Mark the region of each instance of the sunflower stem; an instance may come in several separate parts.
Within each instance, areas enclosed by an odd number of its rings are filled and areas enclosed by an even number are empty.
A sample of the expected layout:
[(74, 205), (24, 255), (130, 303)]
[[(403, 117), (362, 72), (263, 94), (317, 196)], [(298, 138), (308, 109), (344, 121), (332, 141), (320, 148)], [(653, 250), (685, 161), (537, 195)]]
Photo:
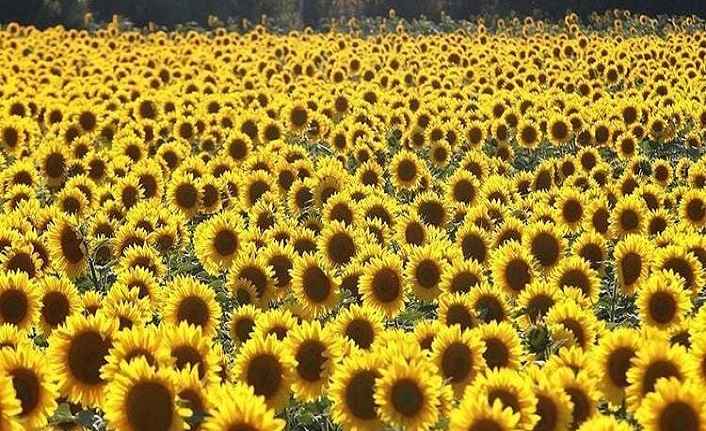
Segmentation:
[(94, 260), (89, 254), (88, 261), (90, 269), (91, 279), (95, 289), (98, 291), (102, 291), (101, 283), (100, 282), (98, 278), (96, 273)]

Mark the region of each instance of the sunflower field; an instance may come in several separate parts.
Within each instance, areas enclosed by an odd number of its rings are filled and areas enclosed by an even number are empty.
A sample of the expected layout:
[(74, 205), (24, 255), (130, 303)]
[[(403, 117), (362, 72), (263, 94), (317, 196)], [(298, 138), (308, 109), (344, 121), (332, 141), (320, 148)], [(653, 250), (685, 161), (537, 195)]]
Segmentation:
[(91, 31), (6, 25), (0, 35), (0, 430), (255, 431), (259, 430), (706, 431), (706, 173), (706, 22), (695, 17), (653, 18), (613, 10), (585, 25), (573, 14), (558, 22), (514, 18), (469, 22), (450, 28), (412, 28), (393, 14), (370, 29), (353, 20), (324, 31), (273, 32), (260, 25), (245, 32), (219, 28), (196, 31), (124, 30), (117, 22)]

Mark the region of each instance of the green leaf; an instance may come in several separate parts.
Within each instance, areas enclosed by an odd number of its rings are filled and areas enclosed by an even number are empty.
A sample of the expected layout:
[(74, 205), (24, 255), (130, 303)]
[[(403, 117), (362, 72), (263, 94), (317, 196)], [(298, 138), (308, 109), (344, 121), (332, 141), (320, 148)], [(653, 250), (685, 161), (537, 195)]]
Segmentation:
[(74, 423), (74, 417), (70, 410), (70, 406), (66, 403), (61, 403), (57, 408), (54, 414), (50, 419), (50, 423), (55, 424), (59, 424)]

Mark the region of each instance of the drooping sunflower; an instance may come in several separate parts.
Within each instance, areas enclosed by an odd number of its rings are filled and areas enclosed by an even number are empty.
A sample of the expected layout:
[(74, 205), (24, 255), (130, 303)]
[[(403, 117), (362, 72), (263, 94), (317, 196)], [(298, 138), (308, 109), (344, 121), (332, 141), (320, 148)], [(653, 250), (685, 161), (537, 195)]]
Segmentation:
[(80, 403), (84, 406), (98, 406), (102, 404), (106, 382), (100, 375), (101, 368), (107, 363), (107, 357), (112, 346), (114, 335), (117, 329), (117, 320), (108, 319), (99, 313), (85, 317), (80, 314), (75, 314), (67, 319), (66, 323), (54, 330), (49, 338), (49, 346), (47, 353), (54, 374), (57, 378), (59, 385), (59, 393), (73, 402)]
[(179, 413), (174, 385), (170, 375), (167, 369), (154, 370), (144, 358), (139, 358), (121, 369), (118, 375), (107, 385), (106, 398), (104, 405), (105, 416), (111, 425), (117, 429), (134, 431), (147, 430), (174, 431), (183, 429), (184, 423)]
[(288, 402), (294, 360), (291, 351), (287, 350), (285, 345), (274, 336), (254, 337), (244, 343), (239, 351), (235, 364), (235, 374), (240, 381), (252, 387), (255, 394), (259, 396), (263, 396), (268, 407), (279, 410)]
[(216, 299), (216, 293), (209, 287), (197, 279), (184, 275), (179, 275), (172, 279), (164, 288), (164, 296), (160, 313), (164, 322), (177, 326), (182, 322), (202, 328), (203, 336), (209, 337), (215, 334), (221, 314), (221, 308)]
[(317, 316), (325, 313), (329, 311), (334, 307), (340, 293), (340, 279), (333, 276), (333, 272), (329, 266), (322, 258), (310, 254), (306, 254), (293, 260), (293, 267), (291, 271), (292, 283), (291, 289), (297, 299), (306, 311), (313, 316)]
[(291, 387), (296, 398), (302, 401), (311, 401), (321, 396), (329, 381), (331, 375), (343, 353), (341, 339), (335, 336), (330, 327), (322, 328), (318, 321), (310, 322), (304, 322), (289, 333), (285, 343), (288, 350), (292, 352), (295, 363)]
[(458, 325), (441, 329), (432, 342), (431, 359), (436, 365), (443, 379), (448, 381), (457, 396), (463, 395), (465, 389), (487, 367), (483, 358), (485, 346), (477, 332), (473, 331), (462, 331)]
[(369, 353), (357, 353), (345, 359), (339, 366), (335, 368), (331, 378), (328, 394), (332, 402), (331, 411), (332, 420), (346, 429), (364, 429), (374, 431), (383, 430), (383, 423), (379, 416), (375, 398), (375, 392), (376, 382), (381, 376), (380, 370), (385, 362), (377, 355)]
[(216, 389), (212, 396), (214, 406), (209, 417), (204, 420), (202, 427), (204, 431), (218, 431), (228, 429), (258, 430), (269, 431), (283, 431), (286, 424), (284, 420), (275, 417), (275, 411), (267, 406), (264, 397), (256, 395), (252, 388), (244, 384), (239, 383), (234, 385), (225, 385)]

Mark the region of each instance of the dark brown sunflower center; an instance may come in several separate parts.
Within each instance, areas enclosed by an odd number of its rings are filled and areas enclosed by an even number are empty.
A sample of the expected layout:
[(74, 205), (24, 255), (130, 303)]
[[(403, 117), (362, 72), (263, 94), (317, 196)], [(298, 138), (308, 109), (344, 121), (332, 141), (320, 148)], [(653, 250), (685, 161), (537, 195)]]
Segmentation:
[(216, 235), (214, 241), (214, 245), (217, 252), (222, 256), (229, 256), (233, 254), (236, 250), (238, 246), (238, 239), (235, 233), (229, 230), (220, 230)]
[(552, 235), (550, 233), (542, 232), (533, 239), (531, 243), (531, 252), (543, 267), (552, 267), (557, 261), (560, 254), (560, 248), (557, 239)]
[(198, 191), (194, 185), (190, 183), (183, 183), (178, 185), (176, 189), (176, 202), (179, 207), (183, 209), (190, 209), (195, 207), (198, 201)]
[(416, 269), (415, 274), (416, 278), (421, 286), (424, 288), (432, 288), (438, 284), (440, 280), (441, 273), (438, 265), (434, 260), (427, 259), (419, 263)]
[(383, 268), (374, 275), (372, 282), (372, 289), (375, 296), (378, 300), (384, 303), (389, 303), (398, 299), (401, 293), (401, 281), (397, 272), (389, 268)]
[(250, 337), (253, 331), (255, 324), (253, 320), (249, 318), (240, 318), (234, 325), (234, 330), (235, 334), (240, 341), (243, 342), (247, 341)]
[(418, 384), (413, 379), (403, 379), (396, 382), (391, 389), (391, 398), (394, 409), (406, 417), (411, 418), (420, 413), (424, 406), (425, 399), (424, 394)]
[(178, 346), (172, 349), (171, 355), (175, 360), (175, 366), (180, 370), (182, 370), (189, 366), (193, 368), (198, 367), (199, 378), (203, 378), (205, 376), (206, 372), (201, 354), (192, 346), (182, 345), (183, 346)]
[(327, 350), (324, 344), (317, 340), (306, 340), (298, 349), (295, 356), (297, 363), (296, 369), (299, 376), (303, 379), (309, 382), (314, 382), (318, 381), (322, 378), (321, 374), (327, 359), (325, 355)]
[(675, 317), (677, 310), (677, 304), (673, 295), (668, 292), (661, 291), (655, 293), (650, 297), (648, 307), (650, 316), (659, 324), (665, 324), (671, 321)]
[(339, 265), (344, 265), (348, 263), (355, 254), (355, 244), (352, 238), (346, 232), (340, 232), (331, 237), (328, 243), (328, 254), (335, 263)]
[(130, 388), (126, 398), (125, 405), (127, 419), (133, 429), (143, 431), (167, 431), (171, 429), (174, 418), (175, 410), (172, 393), (159, 382), (149, 381), (140, 381)]
[(554, 401), (550, 398), (544, 395), (538, 394), (537, 399), (536, 413), (539, 418), (539, 420), (535, 426), (533, 431), (555, 431), (557, 423), (559, 419), (558, 414), (558, 409)]
[(332, 288), (331, 281), (323, 270), (317, 266), (306, 268), (303, 275), (303, 288), (306, 295), (310, 300), (316, 303), (320, 303), (324, 302), (329, 298)]
[(177, 320), (180, 322), (185, 321), (192, 325), (203, 327), (208, 322), (210, 315), (208, 306), (203, 299), (197, 296), (188, 296), (181, 301), (177, 310)]
[(515, 259), (508, 262), (505, 270), (505, 274), (508, 286), (511, 290), (518, 292), (522, 290), (530, 283), (532, 278), (531, 269), (526, 261), (519, 259)]
[(399, 164), (397, 169), (398, 175), (401, 181), (407, 183), (415, 179), (417, 172), (417, 167), (415, 163), (411, 160), (402, 160)]
[(701, 419), (698, 412), (694, 411), (693, 407), (685, 402), (677, 400), (671, 402), (666, 406), (664, 408), (659, 416), (659, 430), (698, 431), (701, 427)]
[(377, 418), (376, 408), (374, 398), (374, 391), (375, 381), (379, 373), (372, 371), (359, 371), (348, 383), (345, 393), (345, 403), (353, 415), (357, 418), (363, 420), (371, 420)]
[(21, 403), (22, 412), (20, 413), (20, 417), (25, 417), (32, 414), (35, 408), (38, 406), (41, 386), (40, 382), (34, 371), (25, 368), (11, 369), (9, 373), (12, 378), (12, 382), (17, 396)]
[(359, 347), (363, 349), (369, 348), (374, 340), (374, 330), (370, 322), (364, 319), (354, 319), (346, 326), (345, 335), (353, 341)]
[(26, 316), (28, 311), (28, 302), (26, 294), (22, 291), (17, 289), (8, 289), (0, 295), (0, 315), (3, 321), (15, 325), (20, 325)]
[(60, 292), (50, 292), (45, 294), (42, 300), (42, 304), (41, 314), (47, 324), (53, 326), (58, 326), (64, 322), (69, 313), (70, 305), (66, 295)]
[(112, 344), (107, 341), (97, 332), (89, 331), (75, 335), (71, 342), (68, 353), (68, 366), (74, 377), (82, 383), (93, 386), (102, 384), (104, 381), (100, 375), (100, 370), (107, 362), (106, 357)]
[(493, 337), (485, 340), (486, 350), (483, 355), (484, 358), (489, 368), (500, 368), (505, 367), (509, 364), (510, 356), (509, 350), (502, 340)]
[(82, 241), (74, 230), (71, 227), (67, 226), (61, 231), (60, 240), (61, 250), (64, 258), (71, 264), (76, 264), (82, 261), (85, 256), (81, 248)]
[(624, 388), (628, 386), (627, 373), (631, 366), (630, 362), (635, 356), (635, 352), (633, 349), (626, 347), (622, 347), (617, 349), (609, 355), (608, 359), (607, 368), (608, 374), (613, 384), (619, 387)]
[(454, 342), (447, 347), (444, 352), (441, 359), (441, 367), (444, 377), (450, 379), (451, 383), (460, 383), (471, 373), (473, 365), (473, 357), (471, 349), (461, 342)]
[(667, 378), (676, 377), (677, 379), (681, 379), (681, 374), (677, 368), (672, 362), (665, 360), (657, 360), (648, 366), (644, 373), (643, 382), (643, 388), (642, 392), (643, 396), (654, 391), (656, 382), (662, 378)]

